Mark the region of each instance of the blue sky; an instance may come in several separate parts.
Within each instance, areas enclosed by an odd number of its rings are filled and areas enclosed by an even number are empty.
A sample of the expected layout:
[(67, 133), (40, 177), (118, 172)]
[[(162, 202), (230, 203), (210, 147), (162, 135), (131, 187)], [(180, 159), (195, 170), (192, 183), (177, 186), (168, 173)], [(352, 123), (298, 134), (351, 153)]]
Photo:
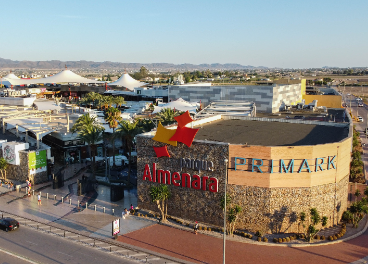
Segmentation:
[(1, 26), (0, 57), (15, 60), (82, 60), (151, 63), (156, 62), (179, 63), (238, 63), (244, 65), (291, 68), (304, 68), (328, 66), (349, 67), (368, 67), (367, 0), (311, 0), (307, 1), (285, 0), (245, 0), (241, 1), (173, 0), (140, 0), (136, 1), (114, 0), (97, 1), (91, 0), (66, 0), (62, 1), (24, 0), (10, 1), (0, 0), (1, 12)]

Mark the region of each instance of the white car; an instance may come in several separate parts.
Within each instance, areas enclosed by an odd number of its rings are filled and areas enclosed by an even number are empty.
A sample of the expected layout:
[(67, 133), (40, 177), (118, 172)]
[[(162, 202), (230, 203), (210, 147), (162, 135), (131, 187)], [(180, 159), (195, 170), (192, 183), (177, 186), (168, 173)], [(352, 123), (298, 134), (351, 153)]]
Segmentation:
[(363, 103), (359, 103), (358, 106), (359, 107), (363, 107), (365, 105)]
[(358, 116), (358, 122), (363, 122), (363, 118), (360, 116)]

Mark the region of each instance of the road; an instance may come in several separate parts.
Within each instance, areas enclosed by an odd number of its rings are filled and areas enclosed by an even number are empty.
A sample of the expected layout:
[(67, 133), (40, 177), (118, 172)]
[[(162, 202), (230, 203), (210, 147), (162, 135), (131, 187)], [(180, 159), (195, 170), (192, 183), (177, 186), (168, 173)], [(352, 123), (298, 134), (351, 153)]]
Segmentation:
[[(42, 232), (26, 226), (22, 226), (17, 231), (6, 232), (0, 229), (0, 263), (17, 263), (21, 264), (26, 263), (45, 263), (49, 264), (58, 263), (83, 263), (87, 264), (96, 263), (112, 264), (121, 263), (137, 263), (136, 261), (114, 255), (107, 252), (66, 239)], [(5, 251), (13, 254), (11, 255), (3, 252)]]

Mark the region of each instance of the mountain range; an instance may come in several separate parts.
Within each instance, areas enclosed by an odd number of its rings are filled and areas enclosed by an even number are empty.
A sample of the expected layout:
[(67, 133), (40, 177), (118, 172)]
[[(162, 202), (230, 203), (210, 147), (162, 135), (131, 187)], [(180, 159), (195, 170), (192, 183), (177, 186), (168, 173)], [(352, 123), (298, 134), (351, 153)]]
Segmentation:
[(57, 60), (43, 61), (28, 61), (26, 60), (20, 61), (0, 58), (0, 69), (6, 70), (27, 69), (62, 69), (66, 66), (71, 69), (93, 69), (97, 70), (101, 69), (130, 70), (139, 70), (143, 66), (150, 70), (172, 71), (177, 70), (185, 71), (202, 70), (233, 70), (256, 69), (265, 69), (268, 67), (256, 67), (248, 65), (248, 66), (233, 63), (219, 64), (221, 63), (205, 64), (198, 64), (200, 65), (190, 64), (154, 63), (127, 63), (104, 61), (105, 62), (83, 61), (85, 60), (77, 61), (61, 61)]

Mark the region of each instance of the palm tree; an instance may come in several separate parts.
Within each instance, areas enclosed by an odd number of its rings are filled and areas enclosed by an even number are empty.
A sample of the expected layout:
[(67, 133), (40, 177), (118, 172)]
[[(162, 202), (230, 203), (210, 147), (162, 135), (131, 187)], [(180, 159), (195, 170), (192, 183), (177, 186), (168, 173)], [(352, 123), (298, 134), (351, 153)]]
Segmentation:
[(98, 105), (99, 99), (100, 101), (101, 96), (100, 94), (93, 92), (89, 92), (91, 93), (86, 94), (85, 99), (86, 97), (86, 101), (93, 104), (93, 107), (97, 107), (95, 106)]
[(164, 125), (168, 125), (173, 123), (177, 121), (173, 118), (177, 116), (178, 116), (183, 113), (180, 111), (176, 111), (170, 108), (164, 108), (156, 115), (157, 119)]
[(138, 125), (142, 130), (142, 132), (148, 132), (152, 130), (155, 126), (154, 122), (150, 119), (145, 119), (141, 118), (139, 119), (138, 120)]
[(116, 97), (115, 98), (114, 96), (113, 101), (116, 105), (117, 108), (119, 106), (120, 108), (122, 104), (126, 104), (126, 103), (123, 97), (119, 96)]
[(96, 143), (97, 143), (103, 139), (103, 134), (104, 128), (96, 119), (96, 117), (92, 117), (87, 113), (79, 118), (73, 126), (71, 130), (72, 133), (78, 133), (79, 138), (87, 143), (89, 147), (90, 154), (92, 161), (92, 171), (93, 179), (95, 176), (95, 155)]
[(113, 165), (115, 168), (115, 128), (119, 127), (118, 126), (118, 124), (122, 119), (120, 110), (116, 108), (111, 107), (107, 109), (105, 113), (105, 119), (109, 125), (109, 127), (113, 129), (113, 133), (111, 139), (112, 139), (113, 153)]
[(133, 143), (134, 138), (137, 134), (141, 133), (142, 129), (138, 126), (138, 121), (131, 123), (128, 121), (122, 120), (124, 121), (119, 122), (119, 127), (116, 131), (117, 136), (121, 136), (124, 141), (125, 139), (125, 148), (128, 149), (129, 153), (128, 178), (128, 183), (130, 186), (130, 181), (131, 161), (131, 154)]
[(171, 194), (169, 189), (167, 185), (160, 185), (158, 186), (152, 186), (149, 193), (151, 197), (152, 202), (156, 202), (156, 203), (161, 214), (161, 222), (165, 222), (166, 221), (167, 211), (167, 207), (168, 201), (166, 201), (170, 198)]
[[(8, 164), (6, 160), (6, 158), (5, 160), (2, 156), (0, 159), (0, 168), (1, 174), (4, 179), (6, 179), (6, 170), (8, 166)], [(5, 173), (5, 178), (4, 176)]]

